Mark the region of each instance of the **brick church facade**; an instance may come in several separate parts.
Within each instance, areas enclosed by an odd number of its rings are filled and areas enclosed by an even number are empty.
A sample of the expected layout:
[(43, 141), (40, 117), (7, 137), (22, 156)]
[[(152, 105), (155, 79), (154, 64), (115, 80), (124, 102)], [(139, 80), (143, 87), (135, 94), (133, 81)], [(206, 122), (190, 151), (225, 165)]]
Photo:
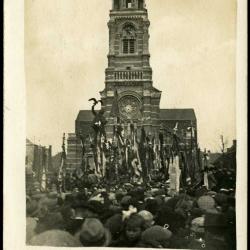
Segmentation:
[[(191, 136), (184, 135), (190, 144), (190, 137), (197, 144), (196, 116), (193, 109), (160, 109), (160, 103), (162, 92), (153, 86), (152, 71), (150, 64), (149, 41), (149, 23), (148, 14), (144, 0), (113, 0), (113, 5), (110, 14), (110, 19), (108, 23), (109, 35), (109, 42), (108, 65), (105, 71), (105, 84), (104, 89), (100, 92), (100, 96), (103, 103), (102, 107), (105, 111), (105, 116), (107, 120), (106, 131), (108, 139), (113, 137), (113, 129), (116, 119), (112, 113), (112, 107), (115, 100), (118, 104), (119, 110), (119, 115), (126, 131), (128, 124), (132, 122), (136, 124), (139, 129), (142, 125), (147, 133), (154, 134), (165, 128), (174, 128), (178, 122), (178, 131), (187, 131), (188, 127), (193, 126), (195, 133)], [(86, 135), (93, 133), (91, 126), (92, 121), (94, 117), (91, 110), (80, 110), (75, 122), (75, 133), (68, 134), (67, 161), (67, 165), (70, 169), (79, 167), (81, 163), (81, 158), (80, 141), (77, 135), (81, 132)]]

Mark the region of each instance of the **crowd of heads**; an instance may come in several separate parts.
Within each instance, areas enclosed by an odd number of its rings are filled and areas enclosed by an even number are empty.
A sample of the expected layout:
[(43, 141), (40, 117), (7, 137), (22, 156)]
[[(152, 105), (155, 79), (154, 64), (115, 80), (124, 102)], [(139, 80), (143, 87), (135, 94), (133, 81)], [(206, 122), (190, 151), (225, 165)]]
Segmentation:
[(184, 190), (177, 193), (170, 192), (169, 187), (166, 183), (157, 182), (147, 185), (126, 183), (110, 187), (104, 186), (98, 183), (82, 190), (75, 188), (70, 193), (58, 192), (56, 187), (46, 192), (42, 193), (37, 190), (28, 194), (26, 200), (26, 241), (28, 245), (44, 246), (93, 247), (119, 247), (193, 249), (231, 250), (236, 249), (235, 214), (235, 195), (234, 190), (221, 189), (215, 192), (202, 187), (192, 191)]

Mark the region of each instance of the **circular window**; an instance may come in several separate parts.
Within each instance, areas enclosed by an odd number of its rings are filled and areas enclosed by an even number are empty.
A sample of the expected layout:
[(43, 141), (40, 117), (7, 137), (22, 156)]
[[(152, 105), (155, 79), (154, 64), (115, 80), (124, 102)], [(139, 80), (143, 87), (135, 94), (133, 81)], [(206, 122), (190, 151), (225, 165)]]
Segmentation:
[(119, 110), (122, 116), (127, 119), (133, 119), (138, 118), (138, 117), (140, 113), (140, 103), (138, 99), (135, 96), (129, 95), (125, 96), (123, 96), (119, 101)]

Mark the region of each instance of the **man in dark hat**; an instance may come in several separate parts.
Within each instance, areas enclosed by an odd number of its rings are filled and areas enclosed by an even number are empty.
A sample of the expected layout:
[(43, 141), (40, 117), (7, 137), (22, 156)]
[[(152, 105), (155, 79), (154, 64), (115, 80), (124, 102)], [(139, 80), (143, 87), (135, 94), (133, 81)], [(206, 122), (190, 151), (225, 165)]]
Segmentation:
[(105, 247), (109, 246), (109, 245), (111, 241), (111, 235), (109, 231), (103, 225), (98, 219), (94, 218), (87, 218), (82, 225), (80, 231), (74, 236), (78, 239), (79, 239), (83, 246), (88, 247)]
[(205, 218), (204, 224), (205, 230), (205, 239), (206, 249), (213, 250), (226, 250), (230, 249), (229, 246), (226, 241), (226, 230), (228, 226), (226, 217), (224, 214), (220, 213), (214, 214), (216, 213), (206, 213)]

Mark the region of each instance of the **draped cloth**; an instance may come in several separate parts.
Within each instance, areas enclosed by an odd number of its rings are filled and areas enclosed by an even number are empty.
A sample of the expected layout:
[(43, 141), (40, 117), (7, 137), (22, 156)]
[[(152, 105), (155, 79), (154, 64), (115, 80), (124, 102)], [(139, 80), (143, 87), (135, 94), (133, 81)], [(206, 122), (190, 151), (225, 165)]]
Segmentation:
[(169, 170), (170, 190), (175, 193), (178, 193), (180, 188), (180, 175), (181, 177), (180, 160), (178, 154), (177, 156), (174, 156), (170, 161), (169, 166)]
[(208, 177), (208, 173), (206, 172), (204, 172), (204, 186), (206, 186), (209, 191), (209, 186)]

